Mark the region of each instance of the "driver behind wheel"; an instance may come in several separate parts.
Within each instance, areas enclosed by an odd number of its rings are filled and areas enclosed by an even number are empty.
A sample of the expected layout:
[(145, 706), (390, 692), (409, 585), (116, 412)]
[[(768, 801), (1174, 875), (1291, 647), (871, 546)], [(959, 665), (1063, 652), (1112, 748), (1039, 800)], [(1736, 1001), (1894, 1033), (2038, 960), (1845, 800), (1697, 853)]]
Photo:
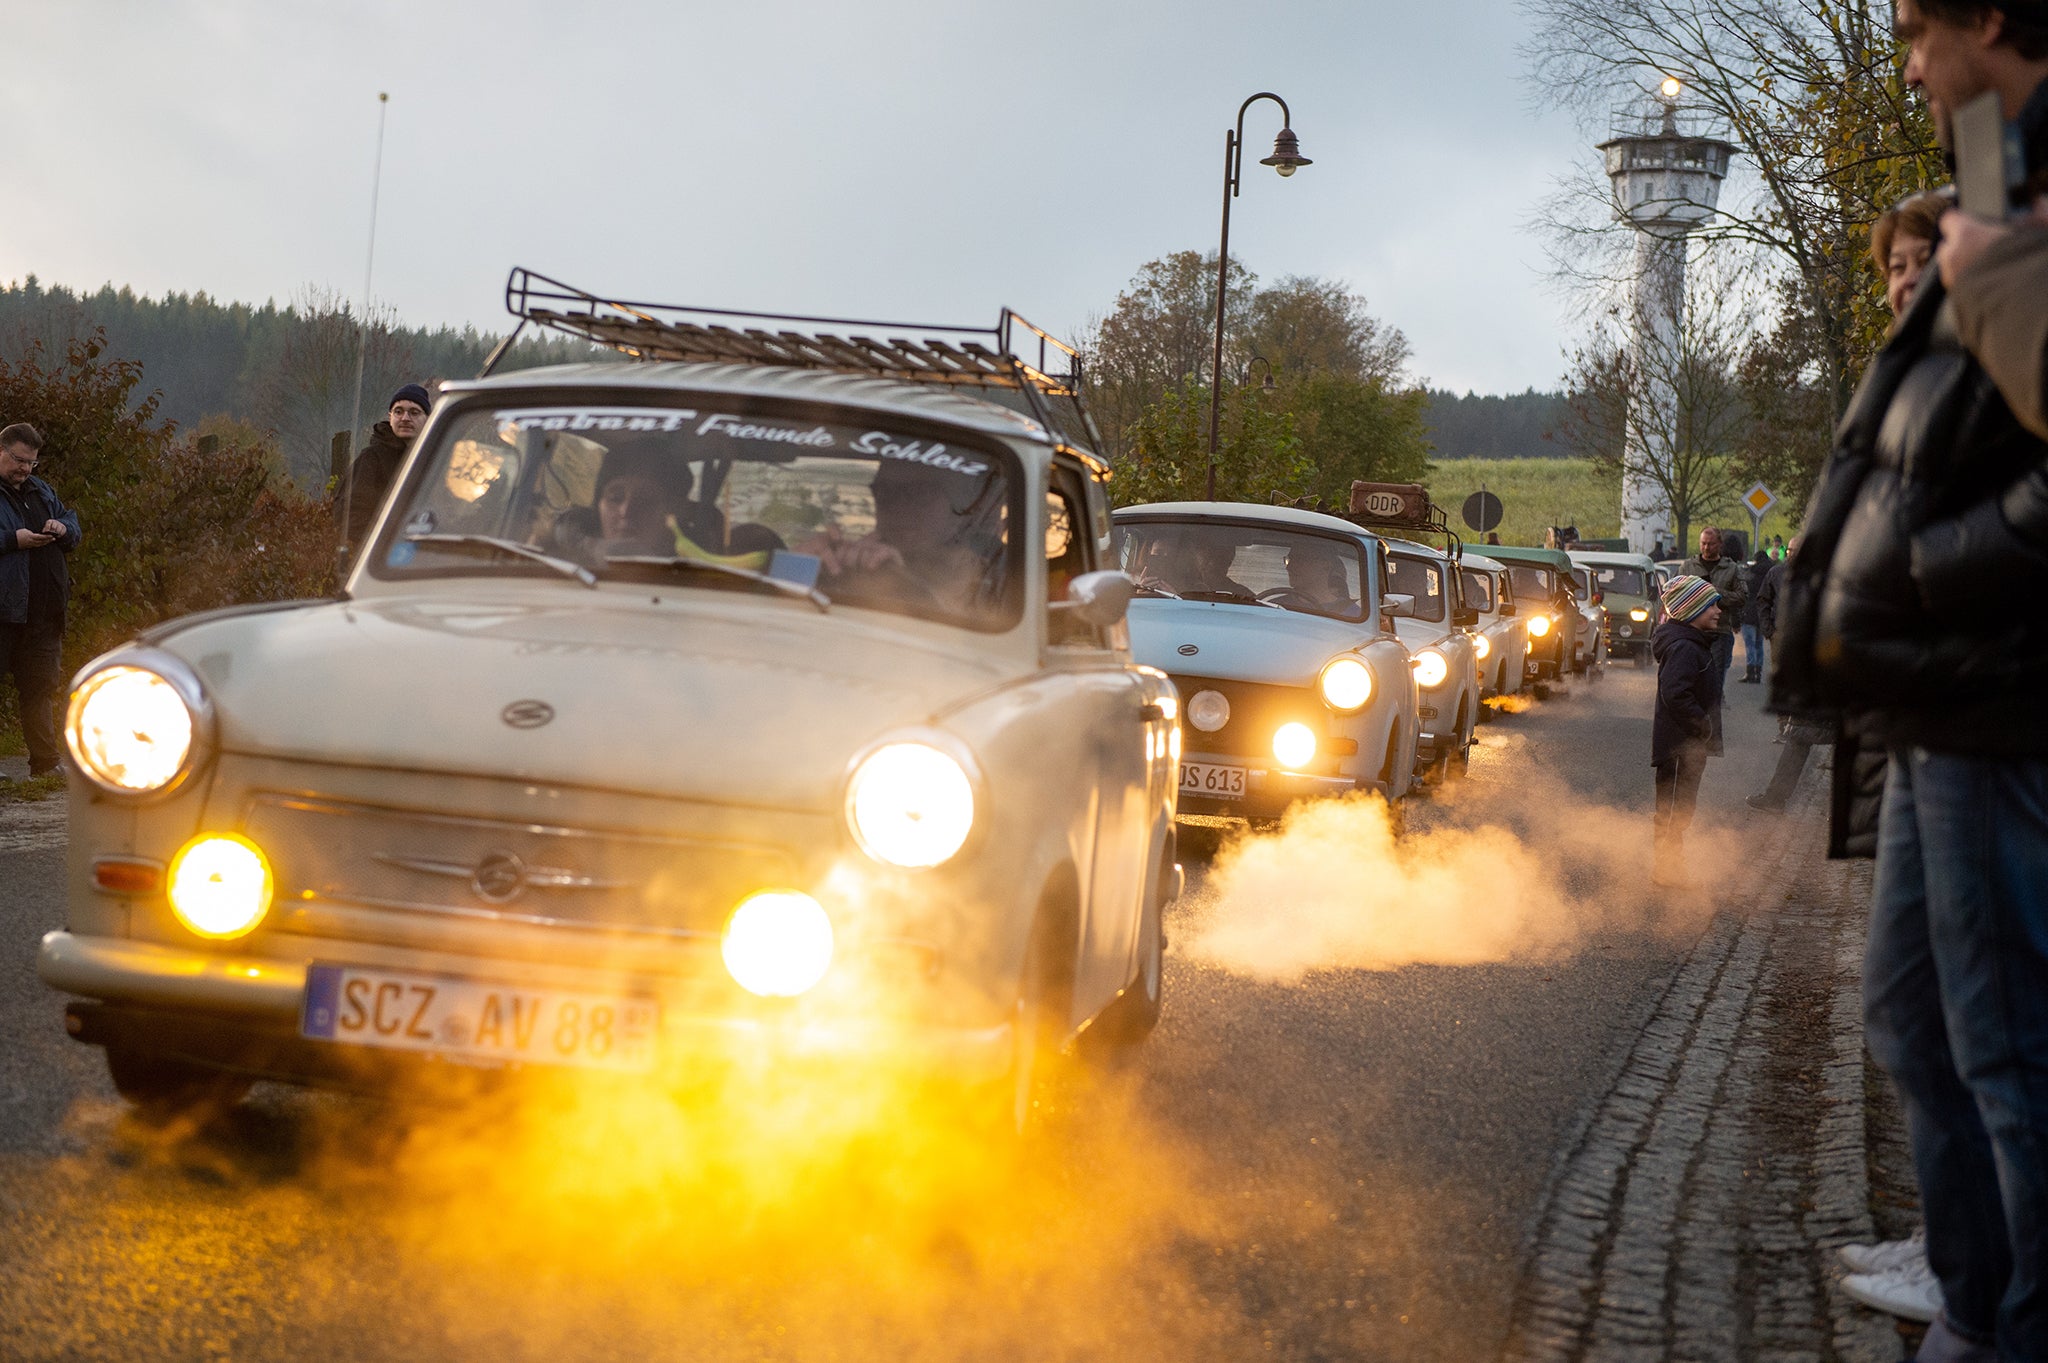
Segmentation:
[(860, 539), (846, 540), (836, 524), (793, 547), (819, 559), (823, 577), (840, 585), (827, 587), (828, 596), (879, 594), (928, 600), (950, 614), (972, 611), (985, 602), (994, 546), (976, 547), (983, 533), (975, 509), (987, 491), (982, 481), (954, 471), (905, 461), (882, 461), (870, 487), (876, 528)]
[(1319, 543), (1297, 543), (1290, 546), (1285, 560), (1289, 586), (1278, 598), (1282, 604), (1312, 611), (1355, 613), (1359, 605), (1347, 581), (1343, 557), (1333, 546)]

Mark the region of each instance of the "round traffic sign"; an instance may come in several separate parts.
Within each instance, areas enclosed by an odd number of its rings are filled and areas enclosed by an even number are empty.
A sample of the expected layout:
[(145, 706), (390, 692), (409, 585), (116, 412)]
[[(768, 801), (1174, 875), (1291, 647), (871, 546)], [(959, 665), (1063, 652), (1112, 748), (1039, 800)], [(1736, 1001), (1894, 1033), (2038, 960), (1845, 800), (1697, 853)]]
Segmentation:
[(1502, 523), (1503, 507), (1499, 498), (1490, 492), (1484, 490), (1471, 494), (1462, 504), (1462, 519), (1472, 530), (1483, 532), (1495, 530)]

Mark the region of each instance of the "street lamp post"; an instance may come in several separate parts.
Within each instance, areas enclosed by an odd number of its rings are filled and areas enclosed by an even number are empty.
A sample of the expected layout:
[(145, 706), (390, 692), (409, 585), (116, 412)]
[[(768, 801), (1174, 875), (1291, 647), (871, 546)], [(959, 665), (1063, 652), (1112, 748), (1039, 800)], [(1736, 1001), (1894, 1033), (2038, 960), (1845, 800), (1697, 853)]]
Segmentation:
[(1291, 128), (1291, 115), (1284, 99), (1270, 92), (1260, 92), (1246, 99), (1241, 106), (1234, 130), (1227, 131), (1224, 189), (1218, 271), (1217, 302), (1208, 447), (1206, 498), (1214, 501), (1216, 494), (1217, 453), (1219, 444), (1222, 355), (1227, 287), (1228, 241), (1231, 200), (1239, 194), (1244, 116), (1251, 105), (1264, 98), (1280, 105), (1284, 124), (1275, 141), (1273, 154), (1258, 163), (1273, 167), (1282, 178), (1291, 176), (1297, 168), (1313, 163), (1299, 153), (1298, 139)]

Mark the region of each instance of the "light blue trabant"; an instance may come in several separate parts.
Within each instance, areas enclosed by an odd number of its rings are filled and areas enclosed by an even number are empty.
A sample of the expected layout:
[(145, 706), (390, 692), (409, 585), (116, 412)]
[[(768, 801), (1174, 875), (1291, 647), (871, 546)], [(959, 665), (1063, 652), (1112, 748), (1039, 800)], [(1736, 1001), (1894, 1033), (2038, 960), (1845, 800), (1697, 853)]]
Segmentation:
[(1420, 722), (1410, 653), (1388, 624), (1385, 550), (1376, 534), (1326, 513), (1249, 504), (1201, 502), (1138, 505), (1114, 513), (1121, 564), (1139, 585), (1128, 616), (1133, 658), (1171, 674), (1181, 696), (1180, 814), (1261, 819), (1278, 817), (1293, 800), (1373, 789), (1392, 802), (1407, 793), (1413, 782)]

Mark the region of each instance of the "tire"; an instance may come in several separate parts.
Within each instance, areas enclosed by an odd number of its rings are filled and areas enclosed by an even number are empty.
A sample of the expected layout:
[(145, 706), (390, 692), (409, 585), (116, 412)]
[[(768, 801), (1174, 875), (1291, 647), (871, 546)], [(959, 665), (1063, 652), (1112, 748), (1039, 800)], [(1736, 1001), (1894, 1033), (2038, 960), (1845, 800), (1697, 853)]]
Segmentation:
[(1157, 870), (1155, 887), (1140, 915), (1137, 971), (1131, 984), (1106, 1008), (1084, 1035), (1095, 1040), (1096, 1046), (1115, 1051), (1125, 1051), (1143, 1042), (1157, 1026), (1163, 1004), (1163, 955), (1165, 944), (1163, 921), (1167, 887), (1172, 877), (1172, 841)]
[(1465, 710), (1461, 707), (1458, 722), (1454, 732), (1463, 735), (1463, 740), (1445, 757), (1444, 778), (1448, 781), (1462, 780), (1469, 772), (1470, 753), (1474, 742), (1473, 734), (1467, 727)]
[(109, 1047), (105, 1057), (114, 1088), (146, 1122), (161, 1124), (181, 1119), (203, 1121), (234, 1106), (251, 1089), (251, 1079), (179, 1060)]
[(1057, 897), (1078, 893), (1072, 886), (1049, 887), (1032, 930), (1013, 1015), (1013, 1055), (1008, 1075), (979, 1096), (977, 1104), (983, 1123), (1011, 1139), (1020, 1139), (1041, 1122), (1058, 1091), (1066, 1063), (1061, 1044), (1072, 992), (1072, 943), (1060, 939), (1075, 930), (1072, 914), (1063, 913)]

